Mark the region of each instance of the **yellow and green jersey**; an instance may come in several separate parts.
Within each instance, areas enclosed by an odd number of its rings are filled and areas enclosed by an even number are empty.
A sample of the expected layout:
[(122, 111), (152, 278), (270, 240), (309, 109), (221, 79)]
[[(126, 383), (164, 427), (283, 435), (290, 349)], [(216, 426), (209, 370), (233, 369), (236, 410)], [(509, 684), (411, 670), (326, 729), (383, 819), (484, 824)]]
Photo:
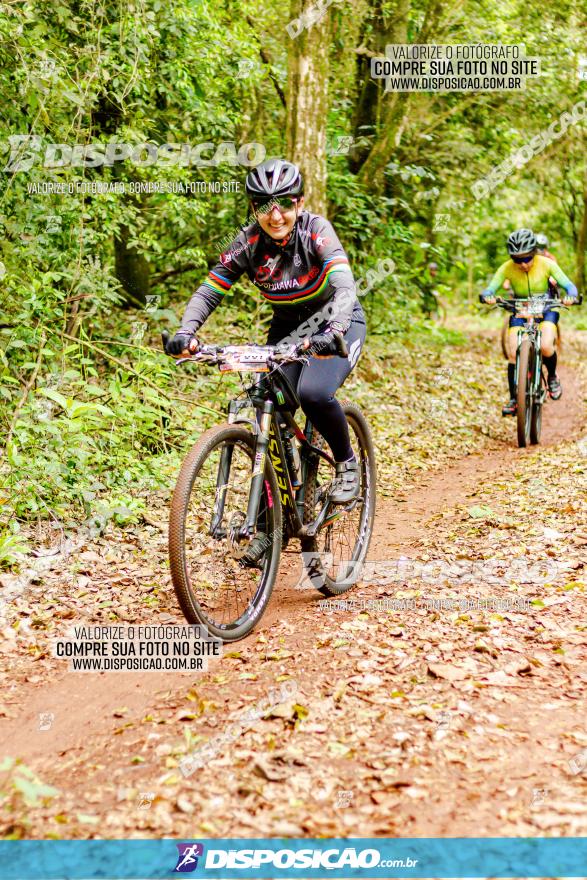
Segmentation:
[(528, 273), (511, 259), (507, 260), (497, 271), (486, 289), (483, 293), (494, 295), (503, 284), (505, 280), (509, 280), (515, 297), (524, 297), (547, 294), (549, 290), (548, 283), (549, 277), (553, 277), (562, 288), (572, 297), (577, 296), (577, 289), (556, 262), (541, 255), (536, 254)]

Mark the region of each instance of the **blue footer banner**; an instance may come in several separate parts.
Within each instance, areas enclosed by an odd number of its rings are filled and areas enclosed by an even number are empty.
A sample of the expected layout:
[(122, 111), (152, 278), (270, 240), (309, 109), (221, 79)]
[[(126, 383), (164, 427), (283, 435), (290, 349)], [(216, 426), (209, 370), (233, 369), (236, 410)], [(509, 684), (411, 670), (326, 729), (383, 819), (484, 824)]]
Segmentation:
[(0, 880), (85, 880), (91, 878), (109, 878), (113, 880), (146, 880), (190, 874), (195, 878), (305, 878), (476, 878), (587, 877), (587, 838), (536, 838), (374, 839), (350, 838), (346, 839), (251, 839), (147, 840), (34, 840), (0, 841)]

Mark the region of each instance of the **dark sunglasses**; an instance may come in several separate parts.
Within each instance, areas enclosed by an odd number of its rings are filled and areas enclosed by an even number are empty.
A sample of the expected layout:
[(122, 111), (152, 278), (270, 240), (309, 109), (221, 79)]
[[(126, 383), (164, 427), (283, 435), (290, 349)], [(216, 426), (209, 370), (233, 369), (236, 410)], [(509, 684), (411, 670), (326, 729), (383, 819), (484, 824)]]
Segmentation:
[(531, 262), (534, 258), (534, 253), (522, 256), (512, 256), (511, 258), (515, 264), (523, 264)]
[(264, 199), (256, 199), (252, 201), (253, 209), (262, 213), (270, 212), (275, 206), (278, 210), (283, 211), (291, 210), (298, 204), (298, 198), (283, 196)]

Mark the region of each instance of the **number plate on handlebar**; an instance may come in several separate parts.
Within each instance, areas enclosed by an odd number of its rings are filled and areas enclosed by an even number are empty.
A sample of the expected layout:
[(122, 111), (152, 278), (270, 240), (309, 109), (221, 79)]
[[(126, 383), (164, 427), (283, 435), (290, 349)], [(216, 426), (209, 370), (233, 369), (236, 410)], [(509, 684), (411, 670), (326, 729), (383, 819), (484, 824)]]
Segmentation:
[(545, 310), (545, 304), (544, 299), (536, 298), (516, 304), (516, 314), (522, 317), (530, 317), (528, 316), (536, 317), (541, 316)]
[(271, 347), (261, 346), (229, 346), (224, 348), (222, 361), (219, 366), (220, 371), (265, 372), (269, 371), (268, 360), (272, 351)]

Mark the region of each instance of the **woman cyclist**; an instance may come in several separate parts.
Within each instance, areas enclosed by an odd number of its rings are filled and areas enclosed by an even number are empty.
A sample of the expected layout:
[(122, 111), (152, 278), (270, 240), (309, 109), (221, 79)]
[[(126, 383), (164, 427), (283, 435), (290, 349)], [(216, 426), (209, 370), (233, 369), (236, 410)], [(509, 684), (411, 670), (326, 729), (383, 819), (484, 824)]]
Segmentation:
[[(193, 295), (185, 310), (181, 328), (167, 344), (166, 353), (173, 355), (198, 351), (199, 343), (195, 334), (237, 280), (245, 273), (274, 309), (267, 341), (271, 346), (296, 333), (300, 325), (315, 327), (315, 335), (303, 342), (310, 356), (306, 364), (287, 364), (284, 369), (297, 394), (303, 411), (329, 444), (336, 462), (336, 476), (329, 496), (334, 504), (344, 504), (357, 497), (360, 485), (358, 464), (351, 446), (348, 426), (344, 412), (334, 395), (357, 362), (366, 334), (364, 313), (356, 297), (355, 284), (347, 256), (331, 224), (324, 217), (304, 211), (303, 179), (299, 168), (290, 162), (270, 158), (252, 170), (246, 178), (246, 189), (255, 221), (243, 228)], [(336, 355), (335, 333), (342, 333), (348, 345), (349, 358)]]
[[(482, 298), (485, 303), (490, 304), (495, 303), (497, 290), (508, 280), (515, 297), (526, 298), (533, 296), (549, 296), (549, 278), (552, 277), (567, 292), (562, 303), (569, 305), (578, 300), (577, 289), (556, 262), (536, 253), (537, 247), (536, 237), (531, 230), (524, 228), (511, 233), (507, 241), (507, 247), (510, 258), (497, 271), (487, 288), (483, 291)], [(548, 388), (550, 396), (553, 400), (558, 400), (562, 394), (562, 388), (556, 373), (557, 355), (555, 350), (559, 315), (557, 311), (546, 310), (541, 321), (541, 349), (544, 363), (548, 373)], [(517, 341), (517, 327), (524, 324), (523, 318), (512, 315), (509, 321), (510, 328), (506, 344), (509, 361), (508, 366), (508, 380), (510, 400), (502, 409), (503, 416), (516, 415), (515, 365)]]

